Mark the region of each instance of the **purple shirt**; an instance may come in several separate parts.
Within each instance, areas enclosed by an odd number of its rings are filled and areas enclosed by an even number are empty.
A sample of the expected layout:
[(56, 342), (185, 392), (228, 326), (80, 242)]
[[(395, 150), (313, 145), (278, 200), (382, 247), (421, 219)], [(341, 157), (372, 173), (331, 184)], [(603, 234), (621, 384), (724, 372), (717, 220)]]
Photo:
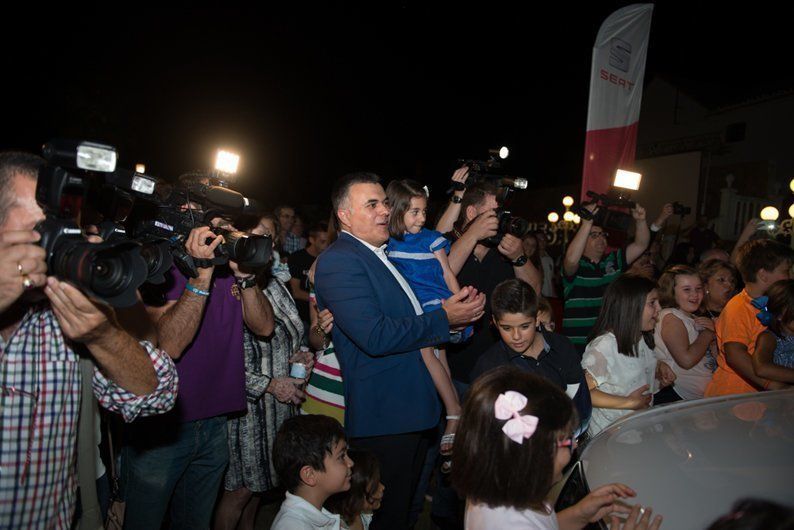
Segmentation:
[[(243, 324), (242, 303), (231, 294), (231, 288), (235, 283), (234, 276), (216, 268), (202, 320), (195, 338), (176, 362), (176, 366), (180, 382), (175, 410), (180, 422), (192, 421), (226, 414), (246, 409), (243, 337)], [(188, 279), (173, 267), (168, 273), (173, 279), (173, 285), (165, 295), (168, 300), (180, 299)], [(167, 278), (166, 285), (170, 285), (171, 279)], [(219, 277), (218, 272), (229, 275)]]

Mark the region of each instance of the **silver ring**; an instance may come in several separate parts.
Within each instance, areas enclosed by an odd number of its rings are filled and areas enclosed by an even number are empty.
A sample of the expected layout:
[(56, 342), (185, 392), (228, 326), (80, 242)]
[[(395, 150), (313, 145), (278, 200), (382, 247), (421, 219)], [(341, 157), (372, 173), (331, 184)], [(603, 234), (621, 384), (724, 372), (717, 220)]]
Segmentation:
[(23, 274), (22, 279), (22, 284), (25, 289), (30, 289), (34, 286), (33, 282), (30, 278), (30, 277), (25, 274)]

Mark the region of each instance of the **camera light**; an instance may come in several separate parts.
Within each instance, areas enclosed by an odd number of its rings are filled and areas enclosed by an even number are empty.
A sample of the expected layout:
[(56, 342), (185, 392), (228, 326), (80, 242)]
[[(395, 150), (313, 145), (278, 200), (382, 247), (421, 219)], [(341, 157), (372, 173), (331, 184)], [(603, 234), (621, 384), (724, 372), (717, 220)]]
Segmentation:
[(581, 220), (580, 216), (576, 214), (574, 214), (573, 218), (573, 222), (578, 225), (579, 223), (580, 225)]
[(617, 169), (613, 183), (614, 187), (637, 191), (639, 189), (642, 175), (639, 173)]
[(239, 155), (223, 150), (218, 150), (215, 165), (215, 169), (220, 172), (226, 174), (236, 174), (238, 167), (240, 158)]
[(765, 221), (776, 221), (779, 216), (779, 212), (777, 208), (769, 206), (762, 209), (760, 213), (761, 219)]
[(150, 195), (154, 193), (155, 188), (156, 184), (155, 181), (143, 175), (139, 175), (136, 170), (136, 173), (133, 177), (131, 183), (131, 189), (137, 192)]
[(547, 217), (548, 221), (552, 223), (555, 223), (559, 221), (559, 217), (558, 213), (554, 212), (550, 212)]
[(528, 185), (528, 179), (524, 178), (517, 177), (513, 179), (513, 187), (516, 189), (520, 189), (522, 190), (527, 189)]
[(574, 219), (574, 213), (570, 211), (566, 211), (563, 215), (563, 217), (564, 221), (568, 222), (572, 222)]
[(571, 207), (574, 203), (574, 199), (570, 196), (565, 196), (562, 200), (562, 204), (566, 207)]
[(110, 146), (88, 142), (83, 142), (77, 146), (76, 163), (78, 168), (86, 170), (105, 172), (111, 172), (115, 171), (117, 159), (117, 154), (114, 148)]
[(145, 173), (146, 171), (145, 164), (139, 163), (135, 165), (135, 172), (138, 173)]
[(501, 146), (503, 147), (497, 148), (489, 149), (489, 155), (493, 157), (497, 157), (503, 160), (509, 157), (509, 149), (505, 146)]

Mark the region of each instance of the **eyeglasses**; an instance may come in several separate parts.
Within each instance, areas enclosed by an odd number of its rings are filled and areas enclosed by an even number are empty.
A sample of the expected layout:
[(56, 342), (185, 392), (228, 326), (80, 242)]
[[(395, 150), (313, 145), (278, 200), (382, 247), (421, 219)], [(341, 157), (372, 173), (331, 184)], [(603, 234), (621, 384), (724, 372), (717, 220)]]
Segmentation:
[(594, 240), (599, 238), (602, 237), (606, 240), (609, 236), (610, 235), (606, 232), (592, 232), (588, 234), (589, 237)]
[(572, 456), (578, 444), (575, 437), (572, 434), (570, 437), (559, 441), (558, 440), (556, 446), (559, 448), (566, 447), (570, 448), (569, 449)]

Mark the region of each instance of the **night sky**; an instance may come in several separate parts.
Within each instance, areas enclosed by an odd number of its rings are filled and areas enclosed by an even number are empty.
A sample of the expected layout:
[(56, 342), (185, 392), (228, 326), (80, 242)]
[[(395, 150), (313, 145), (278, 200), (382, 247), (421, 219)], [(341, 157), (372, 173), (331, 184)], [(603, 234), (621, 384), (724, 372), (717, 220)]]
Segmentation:
[[(458, 158), (484, 158), (488, 148), (505, 144), (511, 148), (510, 173), (529, 177), (535, 185), (571, 183), (580, 179), (593, 40), (603, 19), (626, 2), (556, 3), (554, 7), (483, 2), (480, 7), (428, 7), (419, 2), (389, 3), (367, 8), (340, 5), (320, 7), (306, 1), (288, 9), (167, 7), (159, 9), (130, 7), (110, 13), (108, 3), (47, 11), (41, 8), (6, 18), (0, 32), (6, 69), (0, 147), (37, 151), (43, 141), (56, 136), (88, 138), (117, 146), (123, 167), (144, 161), (150, 174), (172, 179), (184, 171), (211, 166), (216, 147), (228, 147), (243, 155), (238, 188), (272, 206), (281, 201), (325, 205), (332, 180), (350, 170), (369, 169), (386, 177), (413, 177), (442, 190)], [(662, 2), (655, 5), (645, 81), (658, 74), (675, 82), (709, 107), (728, 104), (771, 91), (794, 88), (791, 35), (794, 24), (794, 8), (754, 2), (735, 8), (722, 3)]]

